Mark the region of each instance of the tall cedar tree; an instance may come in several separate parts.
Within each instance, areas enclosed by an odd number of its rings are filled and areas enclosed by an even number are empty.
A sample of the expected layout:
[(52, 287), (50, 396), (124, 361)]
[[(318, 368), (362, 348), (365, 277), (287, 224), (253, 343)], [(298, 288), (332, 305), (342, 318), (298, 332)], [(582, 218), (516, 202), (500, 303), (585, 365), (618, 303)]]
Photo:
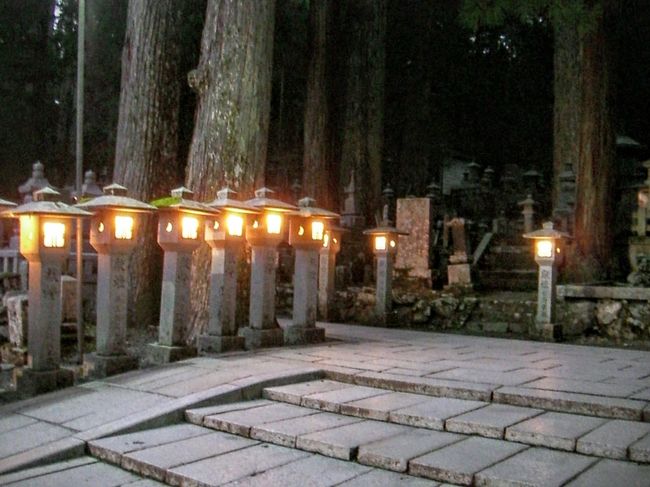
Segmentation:
[[(198, 200), (212, 200), (223, 185), (239, 192), (241, 197), (250, 197), (256, 185), (263, 184), (267, 147), (270, 104), (275, 1), (223, 0), (210, 0), (207, 5), (199, 66), (188, 74), (188, 81), (198, 96), (198, 101), (193, 138), (190, 149), (186, 180), (187, 186), (194, 190)], [(204, 245), (194, 255), (192, 270), (192, 323), (188, 340), (192, 338), (204, 328), (207, 322), (208, 288), (210, 265), (210, 254), (208, 246)]]
[[(128, 5), (127, 26), (122, 62), (122, 75), (114, 175), (114, 181), (124, 185), (129, 189), (130, 196), (144, 200), (150, 200), (168, 193), (177, 182), (178, 118), (179, 110), (180, 10), (174, 0), (130, 0)], [(133, 254), (131, 260), (131, 291), (129, 297), (130, 322), (142, 324), (156, 323), (160, 289), (162, 254), (156, 240), (156, 217), (147, 217), (141, 229), (142, 241)]]

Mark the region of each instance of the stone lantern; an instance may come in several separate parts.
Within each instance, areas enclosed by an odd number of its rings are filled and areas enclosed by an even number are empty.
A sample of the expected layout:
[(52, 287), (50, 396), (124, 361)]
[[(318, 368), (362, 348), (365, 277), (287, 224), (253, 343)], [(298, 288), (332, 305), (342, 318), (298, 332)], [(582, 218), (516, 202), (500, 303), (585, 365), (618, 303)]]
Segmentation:
[(292, 325), (285, 329), (285, 344), (315, 343), (323, 341), (325, 336), (324, 329), (315, 326), (317, 316), (319, 251), (322, 247), (326, 233), (328, 220), (339, 218), (338, 214), (315, 206), (315, 199), (308, 197), (299, 200), (299, 209), (291, 214), (289, 238), (289, 244), (295, 248), (295, 263), (293, 289), (293, 316)]
[(538, 293), (538, 300), (536, 318), (536, 331), (548, 339), (561, 339), (561, 325), (554, 324), (555, 316), (556, 285), (557, 275), (557, 258), (560, 251), (557, 244), (561, 239), (570, 237), (565, 233), (555, 230), (552, 222), (545, 222), (542, 229), (522, 235), (526, 238), (534, 240), (535, 261), (539, 264)]
[[(17, 206), (16, 203), (0, 198), (0, 212), (11, 208), (15, 208)], [(5, 216), (0, 213), (0, 247), (2, 247), (4, 243), (5, 230), (4, 223)]]
[(28, 325), (28, 365), (18, 383), (19, 389), (40, 393), (71, 385), (73, 381), (73, 375), (71, 371), (60, 369), (60, 335), (62, 318), (61, 303), (61, 269), (70, 252), (71, 223), (72, 219), (91, 216), (88, 212), (57, 201), (61, 195), (53, 189), (47, 187), (34, 192), (33, 199), (29, 202), (7, 211), (5, 215), (19, 218), (20, 226), (20, 253), (28, 260), (29, 270), (29, 281), (28, 298), (29, 302)]
[(335, 290), (336, 256), (340, 251), (342, 234), (348, 231), (341, 227), (330, 227), (325, 233), (322, 244), (319, 250), (318, 299), (318, 304), (319, 316), (326, 321), (330, 318), (330, 309)]
[(209, 304), (209, 317), (207, 333), (198, 337), (198, 353), (217, 353), (244, 348), (244, 338), (238, 336), (236, 319), (238, 262), (245, 245), (245, 233), (247, 219), (258, 212), (255, 208), (237, 199), (234, 191), (228, 188), (224, 188), (217, 192), (217, 198), (207, 205), (220, 212), (216, 219), (207, 222), (205, 239), (212, 249)]
[(123, 372), (137, 367), (138, 361), (136, 357), (131, 357), (126, 354), (126, 340), (129, 276), (129, 262), (132, 251), (141, 243), (143, 224), (142, 217), (156, 210), (156, 207), (126, 196), (128, 189), (118, 184), (112, 184), (105, 187), (103, 195), (79, 204), (76, 206), (93, 212), (90, 233), (90, 243), (98, 255), (97, 297), (96, 312), (97, 316), (96, 339), (96, 353), (88, 358), (88, 364), (96, 376), (102, 377)]
[(297, 207), (293, 205), (272, 197), (275, 192), (268, 188), (264, 187), (255, 191), (255, 198), (245, 202), (261, 212), (247, 228), (246, 237), (252, 252), (249, 316), (249, 326), (243, 328), (238, 332), (246, 339), (246, 348), (256, 348), (282, 345), (284, 341), (284, 334), (277, 322), (275, 313), (276, 285), (276, 265), (278, 258), (278, 246), (285, 238), (288, 220), (287, 216), (289, 212), (295, 211)]
[(364, 234), (371, 236), (373, 252), (376, 258), (377, 263), (376, 276), (376, 298), (375, 311), (377, 319), (382, 323), (386, 322), (388, 313), (392, 310), (392, 279), (394, 259), (398, 248), (398, 235), (408, 235), (408, 233), (400, 231), (392, 225), (390, 221), (385, 218), (378, 227), (364, 231)]
[(524, 232), (529, 233), (533, 231), (534, 225), (534, 219), (535, 211), (533, 206), (537, 204), (530, 193), (525, 200), (518, 202), (518, 206), (522, 207), (522, 213), (524, 220)]
[(190, 283), (192, 254), (204, 241), (206, 220), (212, 226), (218, 212), (204, 204), (193, 201), (193, 192), (184, 187), (171, 190), (171, 197), (163, 198), (152, 202), (152, 205), (158, 208), (158, 230), (157, 237), (158, 243), (164, 251), (164, 257), (158, 342), (149, 344), (150, 357), (157, 363), (165, 363), (180, 360), (194, 355), (195, 349), (185, 346), (184, 339), (190, 313)]

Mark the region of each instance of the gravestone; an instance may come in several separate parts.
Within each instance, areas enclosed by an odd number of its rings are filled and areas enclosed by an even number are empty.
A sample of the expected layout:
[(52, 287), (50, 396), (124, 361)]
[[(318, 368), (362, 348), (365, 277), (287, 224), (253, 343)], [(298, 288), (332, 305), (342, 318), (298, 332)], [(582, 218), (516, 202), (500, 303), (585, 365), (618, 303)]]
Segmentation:
[(349, 183), (344, 189), (344, 201), (340, 219), (342, 227), (351, 228), (361, 228), (365, 224), (363, 215), (359, 213), (357, 201), (358, 197), (355, 182), (355, 175), (352, 171)]
[(44, 175), (44, 166), (40, 161), (36, 161), (32, 167), (32, 176), (22, 185), (18, 189), (24, 203), (31, 202), (33, 199), (32, 195), (36, 191), (50, 186), (49, 182)]
[(451, 231), (453, 253), (449, 256), (448, 275), (448, 285), (453, 286), (472, 287), (470, 264), (468, 260), (469, 246), (466, 229), (466, 221), (462, 218), (454, 218), (446, 224)]
[(407, 271), (408, 277), (424, 279), (430, 284), (432, 277), (430, 262), (430, 252), (433, 218), (431, 200), (427, 198), (398, 198), (396, 208), (396, 227), (409, 235), (399, 235), (399, 243), (395, 263), (395, 269)]

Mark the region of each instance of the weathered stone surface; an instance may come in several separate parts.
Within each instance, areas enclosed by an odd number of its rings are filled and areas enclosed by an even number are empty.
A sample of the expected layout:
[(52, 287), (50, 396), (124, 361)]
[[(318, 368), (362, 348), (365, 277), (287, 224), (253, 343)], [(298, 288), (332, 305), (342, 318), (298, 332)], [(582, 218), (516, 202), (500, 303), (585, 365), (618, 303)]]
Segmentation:
[(40, 421), (31, 424), (27, 424), (17, 429), (10, 430), (0, 434), (0, 459), (28, 450), (37, 446), (52, 442), (72, 435), (73, 431), (69, 429)]
[(6, 299), (7, 314), (8, 320), (8, 330), (9, 340), (12, 346), (23, 348), (27, 346), (28, 332), (28, 298), (27, 294), (18, 294)]
[(33, 418), (26, 416), (18, 414), (10, 414), (0, 418), (0, 434), (21, 428), (28, 425), (36, 422), (37, 420)]
[(590, 455), (600, 456), (613, 459), (626, 459), (629, 447), (638, 440), (650, 432), (650, 424), (620, 420), (612, 420), (601, 426), (584, 436), (578, 439), (576, 449), (579, 453)]
[(339, 412), (342, 404), (380, 395), (388, 394), (391, 392), (381, 389), (351, 385), (348, 387), (332, 391), (313, 394), (304, 396), (301, 403), (304, 406), (319, 409), (324, 411)]
[(203, 425), (203, 419), (207, 416), (219, 414), (232, 411), (244, 410), (273, 404), (271, 401), (264, 399), (259, 400), (245, 401), (201, 408), (185, 410), (185, 416), (186, 420), (194, 424), (199, 425)]
[(344, 414), (371, 419), (386, 421), (388, 420), (390, 412), (411, 405), (426, 401), (428, 397), (412, 394), (395, 392), (371, 397), (347, 403), (341, 405), (340, 412)]
[(409, 430), (402, 426), (373, 421), (363, 421), (357, 423), (299, 436), (296, 441), (297, 448), (345, 460), (351, 460), (355, 458), (360, 445), (404, 433)]
[(557, 487), (561, 486), (594, 463), (596, 459), (580, 455), (541, 448), (531, 448), (476, 474), (476, 485), (483, 487), (498, 487), (516, 485), (529, 485), (551, 487)]
[(646, 463), (650, 463), (650, 433), (643, 438), (629, 447), (630, 459), (634, 461)]
[(388, 486), (421, 487), (437, 487), (439, 483), (424, 479), (413, 477), (409, 475), (375, 469), (374, 470), (338, 485), (341, 487), (384, 487)]
[(204, 426), (215, 429), (243, 436), (249, 436), (251, 427), (266, 423), (274, 422), (279, 420), (304, 416), (315, 414), (315, 411), (290, 404), (277, 403), (266, 406), (250, 409), (234, 411), (204, 417)]
[(465, 437), (448, 433), (434, 432), (414, 429), (405, 433), (374, 442), (362, 445), (359, 448), (357, 459), (360, 463), (403, 473), (407, 470), (409, 460), (463, 439)]
[(574, 451), (577, 439), (604, 424), (605, 420), (592, 417), (549, 412), (514, 425), (507, 428), (505, 436), (507, 440), (569, 451)]
[(484, 402), (445, 398), (432, 398), (423, 402), (410, 406), (391, 411), (390, 414), (390, 421), (396, 423), (438, 430), (445, 430), (445, 421), (449, 418), (486, 406)]
[(131, 483), (140, 480), (136, 475), (110, 465), (99, 462), (94, 462), (65, 469), (35, 477), (22, 481), (14, 485), (19, 485), (25, 487), (36, 487), (40, 486), (57, 487), (75, 486), (84, 485), (102, 487), (115, 487)]
[(609, 487), (617, 485), (628, 487), (645, 487), (650, 485), (650, 466), (644, 466), (636, 465), (632, 463), (609, 460), (602, 460), (580, 475), (574, 480), (568, 483), (566, 487)]
[(62, 323), (75, 322), (75, 324), (77, 319), (76, 314), (76, 279), (71, 276), (63, 275), (61, 278), (61, 301)]
[(499, 404), (492, 404), (446, 420), (445, 426), (448, 431), (469, 434), (476, 434), (483, 437), (502, 439), (505, 435), (505, 429), (510, 426), (543, 413), (543, 410)]
[(411, 460), (409, 464), (409, 473), (441, 481), (464, 485), (472, 485), (473, 480), (476, 473), (527, 448), (526, 446), (499, 440), (473, 437), (467, 439)]
[(457, 368), (432, 375), (433, 378), (460, 380), (471, 382), (477, 382), (491, 384), (510, 385), (512, 386), (521, 384), (541, 378), (543, 375), (540, 371), (528, 370), (517, 370), (505, 372), (501, 371), (466, 369)]
[(545, 378), (526, 383), (523, 387), (529, 388), (579, 393), (584, 394), (608, 396), (626, 398), (638, 391), (640, 389), (639, 385), (620, 383), (613, 384), (571, 379), (561, 379), (555, 377), (551, 378)]
[(432, 215), (431, 200), (427, 198), (398, 198), (396, 205), (396, 226), (401, 230), (408, 233), (408, 235), (400, 235), (395, 265), (396, 269), (405, 269), (410, 277), (431, 279), (431, 270), (429, 262), (429, 244), (431, 236)]
[(330, 429), (362, 421), (363, 419), (327, 413), (317, 413), (311, 415), (268, 423), (257, 426), (251, 428), (250, 437), (256, 439), (271, 443), (277, 444), (282, 446), (295, 447), (297, 437), (311, 433)]
[(302, 397), (306, 395), (342, 389), (351, 385), (328, 380), (320, 380), (296, 384), (292, 384), (285, 386), (265, 388), (263, 392), (264, 397), (271, 400), (285, 402), (297, 405), (301, 404)]

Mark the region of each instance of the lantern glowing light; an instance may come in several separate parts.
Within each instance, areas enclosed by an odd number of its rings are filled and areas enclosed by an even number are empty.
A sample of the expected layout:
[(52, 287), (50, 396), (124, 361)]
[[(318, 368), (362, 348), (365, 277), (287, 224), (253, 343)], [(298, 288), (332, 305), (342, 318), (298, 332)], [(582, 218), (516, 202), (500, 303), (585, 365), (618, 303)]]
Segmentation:
[(133, 235), (134, 221), (133, 217), (129, 216), (117, 215), (115, 218), (115, 238), (121, 240), (129, 240), (133, 239)]
[(98, 232), (102, 234), (105, 228), (105, 227), (103, 222), (99, 222), (98, 227)]
[(65, 224), (60, 222), (43, 222), (43, 243), (44, 247), (49, 248), (63, 248), (65, 244)]
[(326, 233), (323, 238), (323, 247), (326, 248), (329, 246), (330, 237), (329, 233)]
[(323, 239), (324, 231), (324, 223), (320, 221), (314, 221), (311, 226), (312, 232), (312, 240), (321, 240)]
[(278, 214), (272, 213), (266, 214), (266, 223), (267, 233), (272, 234), (280, 234), (282, 227), (282, 216)]
[(230, 236), (242, 236), (243, 234), (244, 218), (239, 215), (230, 213), (227, 217), (226, 220), (227, 231)]
[(536, 241), (536, 253), (537, 257), (542, 258), (549, 258), (553, 257), (553, 249), (554, 245), (552, 240), (541, 239)]
[(187, 216), (183, 216), (181, 222), (181, 237), (185, 239), (190, 239), (194, 240), (198, 239), (199, 220), (195, 217)]
[(34, 217), (30, 215), (21, 215), (19, 219), (20, 222), (21, 236), (24, 235), (30, 241), (34, 239)]
[(379, 235), (375, 237), (375, 250), (386, 250), (387, 241), (386, 236), (382, 235)]

